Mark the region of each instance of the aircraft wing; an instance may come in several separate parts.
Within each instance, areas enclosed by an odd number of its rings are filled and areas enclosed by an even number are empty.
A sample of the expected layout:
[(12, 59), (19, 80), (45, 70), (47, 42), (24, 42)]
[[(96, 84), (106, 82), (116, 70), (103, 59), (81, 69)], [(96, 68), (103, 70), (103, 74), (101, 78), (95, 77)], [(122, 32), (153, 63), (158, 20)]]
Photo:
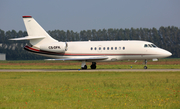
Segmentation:
[(89, 58), (73, 58), (59, 59), (44, 59), (46, 60), (50, 60), (59, 61), (57, 60), (62, 61), (80, 61), (93, 60), (101, 60), (108, 59), (108, 57), (93, 57)]

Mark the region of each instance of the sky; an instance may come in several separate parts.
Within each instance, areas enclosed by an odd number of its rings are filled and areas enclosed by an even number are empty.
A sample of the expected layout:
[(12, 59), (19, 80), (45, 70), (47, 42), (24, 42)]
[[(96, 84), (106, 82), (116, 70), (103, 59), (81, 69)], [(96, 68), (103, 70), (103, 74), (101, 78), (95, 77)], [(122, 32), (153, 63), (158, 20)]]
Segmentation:
[(154, 27), (158, 29), (162, 26), (166, 27), (169, 26), (173, 26), (180, 27), (180, 0), (0, 0), (0, 29), (5, 31), (12, 30), (20, 31), (19, 30), (25, 31), (26, 30), (21, 16), (29, 15), (33, 17), (46, 31), (51, 30), (65, 30), (63, 31), (72, 30), (75, 32), (79, 32), (83, 30), (88, 30), (97, 29), (95, 30), (113, 28), (117, 29), (123, 28), (121, 29), (130, 28), (152, 28)]

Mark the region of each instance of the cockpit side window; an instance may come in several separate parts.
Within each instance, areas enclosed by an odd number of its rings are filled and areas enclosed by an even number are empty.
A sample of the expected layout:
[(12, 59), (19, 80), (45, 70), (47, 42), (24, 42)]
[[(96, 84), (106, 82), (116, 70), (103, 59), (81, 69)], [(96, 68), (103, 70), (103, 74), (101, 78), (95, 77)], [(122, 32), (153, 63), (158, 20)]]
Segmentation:
[(149, 47), (152, 47), (151, 44), (148, 44)]
[(146, 45), (145, 43), (144, 47), (148, 47), (147, 43)]

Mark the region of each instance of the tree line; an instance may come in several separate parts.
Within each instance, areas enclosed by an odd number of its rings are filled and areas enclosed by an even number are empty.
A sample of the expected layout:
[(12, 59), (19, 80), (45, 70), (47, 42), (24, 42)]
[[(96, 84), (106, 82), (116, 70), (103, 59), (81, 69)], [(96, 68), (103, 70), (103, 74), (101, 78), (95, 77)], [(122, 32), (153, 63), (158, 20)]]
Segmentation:
[[(171, 52), (172, 54), (171, 58), (180, 58), (180, 29), (177, 27), (172, 26), (164, 27), (163, 26), (158, 29), (154, 28), (136, 28), (114, 29), (112, 28), (108, 29), (104, 29), (94, 30), (96, 29), (90, 30), (84, 30), (79, 32), (75, 32), (71, 30), (63, 31), (65, 30), (57, 30), (47, 31), (51, 37), (52, 36), (55, 39), (59, 41), (89, 41), (87, 40), (96, 41), (100, 41), (121, 40), (140, 40), (149, 41), (153, 43), (159, 47), (167, 50)], [(6, 55), (6, 59), (9, 60), (29, 60), (44, 59), (48, 57), (39, 56), (28, 52), (24, 50), (23, 49), (24, 46), (29, 44), (29, 41), (12, 41), (8, 39), (13, 38), (28, 36), (26, 31), (18, 31), (18, 32), (14, 30), (10, 31), (6, 31), (6, 32), (0, 29), (0, 53), (5, 53)]]

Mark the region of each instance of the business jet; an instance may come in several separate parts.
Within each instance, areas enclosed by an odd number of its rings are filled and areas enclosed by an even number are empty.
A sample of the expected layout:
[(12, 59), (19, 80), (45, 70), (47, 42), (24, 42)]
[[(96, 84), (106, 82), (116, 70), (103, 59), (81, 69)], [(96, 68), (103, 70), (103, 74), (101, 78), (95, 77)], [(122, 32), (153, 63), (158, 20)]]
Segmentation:
[(30, 52), (40, 55), (49, 57), (54, 59), (46, 59), (48, 60), (52, 60), (73, 61), (82, 61), (81, 68), (83, 69), (87, 69), (86, 61), (87, 62), (92, 62), (91, 69), (96, 69), (96, 62), (103, 61), (110, 61), (129, 60), (144, 60), (144, 65), (145, 63), (144, 69), (147, 69), (147, 60), (149, 59), (153, 59), (151, 60), (156, 61), (160, 58), (170, 57), (173, 54), (163, 49), (159, 48), (154, 44), (150, 42), (146, 41), (131, 40), (123, 41), (84, 41), (64, 42), (58, 41), (52, 38), (36, 21), (32, 16), (23, 16), (24, 23), (28, 34), (28, 36), (19, 38), (9, 39), (12, 40), (29, 40), (31, 45), (25, 45), (24, 49)]

